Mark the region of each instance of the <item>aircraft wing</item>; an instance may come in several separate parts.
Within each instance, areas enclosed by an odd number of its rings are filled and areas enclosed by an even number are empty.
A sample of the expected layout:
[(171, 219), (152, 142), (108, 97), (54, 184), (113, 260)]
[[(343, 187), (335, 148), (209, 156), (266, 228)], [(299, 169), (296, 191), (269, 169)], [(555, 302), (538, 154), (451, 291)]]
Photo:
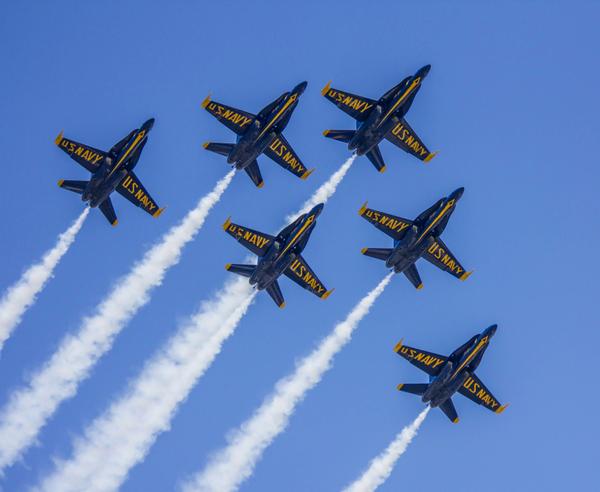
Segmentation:
[(240, 135), (244, 134), (247, 129), (249, 124), (254, 120), (255, 115), (211, 100), (209, 95), (202, 103), (202, 107), (205, 109), (222, 123), (237, 134)]
[(298, 177), (305, 180), (315, 169), (308, 170), (302, 162), (291, 146), (287, 141), (282, 134), (279, 134), (264, 151), (266, 155), (282, 167)]
[(466, 272), (464, 268), (447, 247), (440, 238), (436, 238), (434, 243), (427, 249), (422, 258), (424, 258), (437, 267), (447, 272), (461, 280), (465, 280), (470, 276), (471, 272)]
[(163, 212), (164, 208), (159, 208), (157, 204), (149, 194), (133, 171), (129, 171), (127, 175), (116, 188), (116, 191), (136, 206), (141, 208), (154, 217), (158, 217)]
[(229, 217), (223, 226), (223, 228), (226, 232), (248, 249), (255, 254), (260, 257), (264, 256), (275, 238), (275, 237), (261, 232), (232, 223)]
[(307, 289), (318, 297), (325, 299), (330, 295), (333, 289), (328, 291), (312, 270), (308, 264), (300, 254), (284, 272), (287, 277), (305, 289)]
[(371, 109), (376, 105), (377, 101), (368, 98), (343, 91), (337, 89), (331, 88), (329, 82), (322, 90), (322, 95), (332, 102), (343, 111), (358, 121), (365, 121), (370, 113)]
[(406, 231), (413, 223), (411, 220), (396, 216), (372, 209), (368, 208), (366, 202), (359, 211), (359, 213), (362, 217), (386, 234), (396, 240), (400, 240), (405, 235)]
[(448, 358), (442, 355), (407, 346), (400, 342), (395, 346), (394, 351), (414, 365), (428, 374), (432, 376), (437, 376), (441, 370), (445, 362), (447, 362)]
[(392, 143), (421, 160), (428, 163), (436, 154), (429, 151), (428, 149), (422, 141), (406, 121), (407, 120), (402, 119), (386, 134), (385, 138)]
[(56, 145), (78, 163), (93, 174), (100, 166), (104, 157), (107, 155), (105, 152), (69, 139), (65, 138), (61, 132), (55, 140)]
[(501, 405), (495, 397), (491, 393), (479, 378), (473, 373), (469, 373), (467, 378), (461, 388), (459, 388), (458, 392), (472, 401), (496, 413), (502, 413), (508, 405)]

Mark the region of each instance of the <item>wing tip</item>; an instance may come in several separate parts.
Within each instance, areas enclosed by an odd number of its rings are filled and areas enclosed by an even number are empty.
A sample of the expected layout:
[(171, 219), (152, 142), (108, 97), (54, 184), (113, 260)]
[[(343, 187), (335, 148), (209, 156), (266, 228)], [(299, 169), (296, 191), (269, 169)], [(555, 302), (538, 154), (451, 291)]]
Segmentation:
[(464, 273), (463, 273), (460, 278), (461, 281), (464, 281), (469, 278), (473, 271), (468, 271)]
[(359, 210), (358, 213), (361, 217), (366, 212), (368, 203), (366, 200)]
[(431, 160), (440, 152), (437, 151), (429, 153), (427, 157), (425, 158), (423, 162), (427, 163), (431, 161)]
[(333, 288), (325, 292), (321, 298), (321, 299), (325, 300), (326, 299), (334, 292), (335, 288)]
[(495, 412), (495, 413), (499, 414), (503, 413), (510, 404), (508, 403), (499, 407)]
[(401, 383), (397, 385), (396, 388), (399, 391), (401, 391), (404, 385), (405, 384)]
[(227, 263), (225, 266), (225, 268), (228, 272), (229, 271), (232, 265), (231, 263)]
[(63, 139), (63, 130), (61, 130), (57, 137), (55, 139), (55, 144), (59, 146)]
[(281, 309), (284, 309), (286, 305), (285, 301), (282, 302), (282, 303), (277, 306)]
[(231, 217), (228, 217), (224, 224), (222, 226), (223, 230), (227, 231), (228, 228), (231, 223)]
[(378, 170), (379, 173), (384, 173), (386, 171), (387, 167), (388, 166), (384, 165), (379, 169)]
[(118, 225), (118, 221), (116, 218), (111, 224), (111, 226), (116, 227)]
[(398, 353), (401, 349), (403, 346), (403, 339), (402, 339), (395, 345), (394, 350), (394, 352)]
[(211, 94), (209, 93), (202, 102), (201, 105), (201, 107), (205, 109), (207, 107), (211, 100)]
[(207, 149), (210, 144), (210, 143), (211, 142), (207, 141), (203, 143), (202, 146), (205, 149)]
[(163, 213), (166, 208), (167, 207), (160, 207), (153, 215), (152, 214), (153, 218), (157, 218)]
[(365, 255), (368, 249), (369, 248), (365, 247), (361, 249), (361, 254)]
[(259, 183), (257, 185), (256, 183), (256, 187), (260, 189), (264, 187), (264, 180)]
[(424, 285), (422, 282), (415, 288), (418, 290), (419, 290), (423, 289)]
[(458, 424), (460, 421), (459, 417), (456, 417), (456, 418), (452, 420), (453, 425), (454, 424)]
[(328, 130), (324, 130), (322, 134), (323, 134), (323, 136), (327, 137), (331, 132), (331, 130), (327, 129)]
[(61, 187), (62, 187), (64, 183), (64, 179), (60, 179), (57, 183), (58, 186)]
[(300, 179), (305, 180), (315, 171), (315, 168), (310, 168), (312, 169), (307, 169), (300, 177)]
[(329, 81), (323, 88), (321, 91), (322, 96), (325, 96), (329, 90), (331, 86), (331, 82), (333, 81)]

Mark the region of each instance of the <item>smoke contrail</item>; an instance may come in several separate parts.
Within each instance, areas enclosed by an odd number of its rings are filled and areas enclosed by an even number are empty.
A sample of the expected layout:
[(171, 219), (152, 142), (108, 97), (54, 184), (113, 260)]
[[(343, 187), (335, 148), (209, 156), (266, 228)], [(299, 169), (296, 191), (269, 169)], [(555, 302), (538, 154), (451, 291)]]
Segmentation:
[[(114, 490), (122, 484), (131, 468), (144, 458), (160, 433), (168, 429), (171, 420), (178, 408), (221, 350), (223, 343), (232, 334), (251, 301), (249, 297), (252, 290), (246, 278), (235, 277), (209, 301), (202, 304), (200, 311), (173, 336), (164, 349), (154, 356), (124, 394), (118, 399), (84, 431), (83, 436), (75, 441), (73, 456), (67, 461), (59, 462), (55, 471), (44, 480), (41, 487), (45, 491)], [(341, 166), (313, 195), (304, 206), (325, 202), (332, 196), (353, 161), (353, 157)]]
[(24, 313), (35, 301), (38, 294), (52, 275), (55, 268), (60, 260), (69, 249), (89, 212), (89, 208), (87, 206), (80, 215), (67, 230), (60, 235), (56, 244), (53, 248), (45, 253), (41, 261), (26, 270), (16, 284), (9, 288), (0, 301), (0, 351), (4, 343), (21, 320)]
[(296, 407), (310, 389), (319, 383), (323, 375), (331, 366), (333, 358), (350, 340), (354, 331), (392, 278), (391, 272), (354, 307), (345, 320), (337, 324), (329, 335), (307, 356), (299, 362), (294, 372), (277, 382), (273, 392), (247, 421), (242, 424), (228, 439), (229, 443), (212, 458), (206, 467), (182, 488), (187, 492), (205, 491), (226, 492), (237, 490), (243, 481), (250, 476), (265, 450), (271, 443), (286, 427)]
[(404, 428), (381, 454), (372, 460), (367, 470), (354, 482), (345, 489), (344, 492), (372, 492), (385, 482), (390, 475), (396, 462), (405, 451), (412, 440), (416, 435), (419, 428), (430, 410), (428, 405), (417, 417), (412, 423)]
[(77, 334), (65, 337), (57, 350), (38, 372), (34, 374), (26, 386), (12, 393), (7, 404), (0, 413), (0, 471), (14, 462), (35, 439), (38, 433), (63, 400), (74, 395), (80, 382), (87, 377), (94, 364), (110, 348), (115, 337), (125, 325), (150, 298), (150, 291), (161, 283), (166, 271), (178, 262), (183, 248), (196, 234), (204, 222), (210, 210), (218, 201), (234, 176), (234, 169), (218, 182), (213, 190), (199, 201), (195, 208), (190, 211), (179, 224), (170, 229), (157, 244), (153, 246), (125, 277), (120, 280), (96, 310), (93, 316), (84, 319)]

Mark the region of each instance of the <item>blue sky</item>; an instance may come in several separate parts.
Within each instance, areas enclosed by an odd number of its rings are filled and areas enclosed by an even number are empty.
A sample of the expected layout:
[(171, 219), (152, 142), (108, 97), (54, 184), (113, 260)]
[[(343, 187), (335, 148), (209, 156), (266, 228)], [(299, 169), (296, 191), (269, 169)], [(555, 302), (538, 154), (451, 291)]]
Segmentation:
[(600, 72), (596, 66), (600, 7), (592, 2), (505, 2), (498, 6), (473, 2), (299, 2), (172, 2), (158, 6), (132, 1), (95, 4), (78, 2), (6, 4), (0, 17), (0, 55), (4, 63), (0, 87), (3, 96), (0, 141), (4, 154), (1, 288), (8, 287), (47, 249), (82, 209), (78, 198), (55, 187), (57, 179), (85, 179), (86, 173), (52, 144), (61, 128), (68, 137), (105, 149), (151, 116), (157, 120), (136, 172), (166, 213), (155, 221), (119, 197), (114, 198), (120, 226), (111, 229), (99, 213), (92, 213), (51, 281), (3, 349), (0, 360), (0, 403), (51, 355), (64, 335), (77, 328), (81, 317), (92, 312), (118, 278), (228, 170), (224, 159), (201, 149), (203, 140), (232, 141), (234, 135), (199, 108), (209, 91), (214, 99), (253, 113), (304, 79), (309, 83), (285, 135), (306, 164), (318, 170), (304, 183), (265, 158), (259, 159), (266, 185), (256, 191), (246, 176), (237, 176), (180, 262), (120, 336), (73, 399), (64, 404), (40, 435), (38, 444), (0, 480), (5, 491), (26, 489), (52, 470), (54, 458), (70, 455), (72, 439), (115, 398), (187, 315), (227, 279), (224, 263), (243, 260), (246, 252), (219, 228), (227, 216), (250, 227), (272, 233), (349, 155), (345, 146), (320, 136), (325, 128), (350, 129), (354, 122), (319, 95), (325, 83), (374, 99), (427, 62), (433, 67), (406, 119), (438, 157), (426, 166), (386, 142), (381, 146), (388, 172), (378, 175), (366, 158), (359, 158), (322, 214), (304, 256), (334, 294), (322, 302), (283, 279), (287, 308), (280, 311), (262, 294), (142, 465), (134, 468), (122, 490), (167, 491), (203, 465), (210, 453), (223, 445), (226, 432), (241, 423), (300, 358), (386, 274), (382, 264), (359, 254), (361, 246), (388, 247), (388, 239), (357, 216), (357, 210), (366, 199), (375, 208), (411, 218), (460, 185), (466, 189), (443, 239), (473, 275), (465, 284), (421, 261), (419, 265), (425, 288), (416, 292), (404, 277), (395, 277), (324, 379), (299, 407), (287, 431), (270, 448), (243, 490), (335, 491), (350, 482), (422, 408), (418, 399), (395, 391), (396, 383), (425, 381), (425, 376), (391, 351), (397, 341), (446, 354), (492, 322), (500, 327), (477, 373), (494, 394), (512, 406), (499, 417), (457, 396), (460, 425), (450, 425), (440, 411), (431, 412), (417, 437), (382, 490), (418, 490), (428, 487), (456, 490), (561, 490), (595, 483), (598, 392), (589, 382), (597, 368), (597, 245), (599, 240), (597, 146)]

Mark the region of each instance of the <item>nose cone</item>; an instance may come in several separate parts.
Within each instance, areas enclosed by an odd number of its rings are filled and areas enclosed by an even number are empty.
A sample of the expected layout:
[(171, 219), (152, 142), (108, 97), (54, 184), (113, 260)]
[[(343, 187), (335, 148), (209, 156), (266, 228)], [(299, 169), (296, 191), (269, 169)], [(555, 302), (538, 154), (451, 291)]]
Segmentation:
[(495, 324), (486, 329), (484, 333), (490, 337), (494, 336), (495, 333), (497, 329), (497, 325)]
[(464, 187), (460, 187), (451, 194), (451, 198), (455, 199), (456, 201), (460, 199), (462, 196), (464, 192)]
[(293, 91), (299, 95), (301, 95), (305, 90), (307, 86), (307, 81), (303, 81), (294, 88)]
[(431, 65), (427, 64), (429, 65), (426, 65), (420, 69), (418, 71), (416, 75), (422, 79), (424, 79), (428, 74), (431, 68)]
[(322, 211), (324, 207), (324, 203), (321, 203), (317, 205), (312, 209), (311, 214), (315, 214), (315, 216), (319, 216)]
[(154, 118), (151, 118), (145, 122), (142, 126), (142, 130), (143, 129), (147, 132), (151, 130), (153, 127), (155, 120)]

